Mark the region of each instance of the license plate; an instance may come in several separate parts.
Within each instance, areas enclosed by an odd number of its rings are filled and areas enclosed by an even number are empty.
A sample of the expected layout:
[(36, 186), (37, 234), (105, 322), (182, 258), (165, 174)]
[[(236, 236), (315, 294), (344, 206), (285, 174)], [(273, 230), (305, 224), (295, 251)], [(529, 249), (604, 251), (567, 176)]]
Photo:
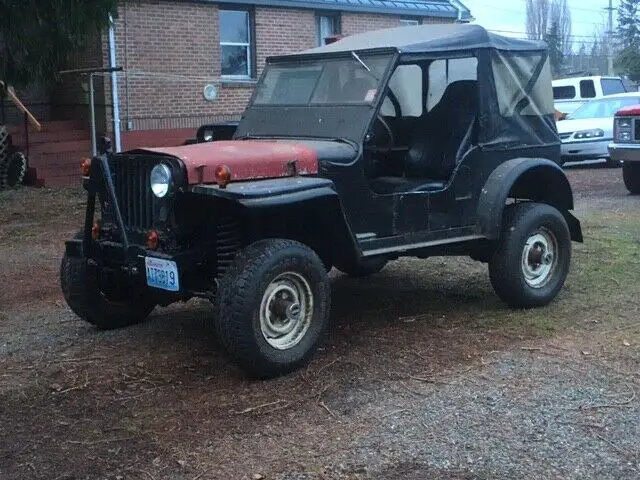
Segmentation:
[(170, 291), (179, 291), (179, 282), (177, 264), (173, 261), (165, 260), (152, 257), (145, 257), (145, 262), (147, 285), (151, 287), (158, 288)]

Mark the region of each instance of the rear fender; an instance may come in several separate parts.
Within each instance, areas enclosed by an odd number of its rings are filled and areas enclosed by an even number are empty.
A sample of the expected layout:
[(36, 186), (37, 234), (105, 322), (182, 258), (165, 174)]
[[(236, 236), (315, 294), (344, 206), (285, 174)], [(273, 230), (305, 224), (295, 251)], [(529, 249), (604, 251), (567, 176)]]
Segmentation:
[(477, 227), (480, 234), (490, 239), (496, 239), (500, 236), (502, 225), (503, 212), (508, 199), (527, 200), (548, 204), (554, 206), (564, 215), (570, 230), (572, 240), (579, 242), (583, 240), (580, 223), (570, 212), (574, 207), (573, 196), (571, 186), (566, 175), (560, 166), (548, 159), (536, 158), (515, 158), (502, 164), (491, 173), (481, 191), (478, 204)]

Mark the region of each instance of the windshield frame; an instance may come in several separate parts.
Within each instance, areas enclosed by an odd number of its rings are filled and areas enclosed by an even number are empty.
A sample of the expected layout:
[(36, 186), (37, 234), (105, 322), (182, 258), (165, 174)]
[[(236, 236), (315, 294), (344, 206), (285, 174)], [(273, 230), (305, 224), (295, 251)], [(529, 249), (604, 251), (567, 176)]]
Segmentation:
[[(341, 60), (353, 62), (354, 66), (366, 72), (365, 68), (352, 56), (352, 51), (344, 52), (336, 52), (317, 54), (304, 54), (269, 57), (248, 102), (247, 108), (280, 108), (284, 107), (291, 108), (311, 108), (331, 106), (344, 106), (348, 105), (373, 106), (379, 102), (381, 93), (386, 90), (389, 74), (393, 69), (397, 60), (398, 52), (395, 48), (376, 48), (363, 50), (352, 50), (367, 64), (367, 57), (376, 56), (383, 57), (387, 54), (388, 58), (387, 65), (380, 74), (375, 96), (370, 102), (350, 102), (314, 102), (313, 97), (326, 67), (327, 62)], [(260, 103), (256, 101), (260, 90), (271, 68), (309, 65), (317, 62), (324, 62), (312, 95), (306, 103)], [(373, 72), (369, 72), (373, 79), (377, 75)]]
[[(376, 54), (390, 55), (386, 70), (381, 75), (375, 96), (370, 103), (350, 103), (286, 105), (264, 104), (254, 103), (259, 88), (255, 87), (233, 138), (237, 139), (248, 138), (278, 138), (287, 139), (294, 138), (338, 140), (351, 142), (362, 145), (386, 92), (390, 76), (398, 61), (400, 54), (397, 49), (387, 47), (374, 49), (354, 50), (360, 57)], [(349, 59), (359, 65), (349, 51), (344, 51), (288, 55), (268, 58), (267, 64), (261, 73), (258, 85), (263, 82), (269, 66), (299, 62), (311, 62), (320, 60)], [(271, 122), (272, 117), (284, 119), (280, 122)]]

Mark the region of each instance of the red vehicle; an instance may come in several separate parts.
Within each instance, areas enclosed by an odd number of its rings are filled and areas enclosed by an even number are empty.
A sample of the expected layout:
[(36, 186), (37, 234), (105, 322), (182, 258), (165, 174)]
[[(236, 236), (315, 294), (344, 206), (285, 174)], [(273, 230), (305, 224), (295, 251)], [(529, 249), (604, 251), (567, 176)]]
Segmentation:
[(616, 112), (614, 120), (614, 141), (608, 147), (611, 159), (622, 163), (624, 184), (629, 192), (633, 194), (640, 194), (640, 105), (636, 105), (622, 108)]

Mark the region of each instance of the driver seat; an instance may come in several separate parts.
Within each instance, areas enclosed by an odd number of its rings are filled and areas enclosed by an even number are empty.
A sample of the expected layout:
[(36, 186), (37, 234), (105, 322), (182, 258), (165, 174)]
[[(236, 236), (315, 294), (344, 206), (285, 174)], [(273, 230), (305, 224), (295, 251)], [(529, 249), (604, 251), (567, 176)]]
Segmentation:
[(419, 120), (415, 126), (411, 137), (403, 177), (380, 177), (371, 181), (371, 188), (378, 193), (385, 194), (404, 192), (434, 191), (442, 189), (451, 176), (456, 166), (473, 143), (472, 139), (478, 111), (478, 99), (477, 80), (462, 80), (450, 83), (445, 90), (441, 99), (436, 106)]

